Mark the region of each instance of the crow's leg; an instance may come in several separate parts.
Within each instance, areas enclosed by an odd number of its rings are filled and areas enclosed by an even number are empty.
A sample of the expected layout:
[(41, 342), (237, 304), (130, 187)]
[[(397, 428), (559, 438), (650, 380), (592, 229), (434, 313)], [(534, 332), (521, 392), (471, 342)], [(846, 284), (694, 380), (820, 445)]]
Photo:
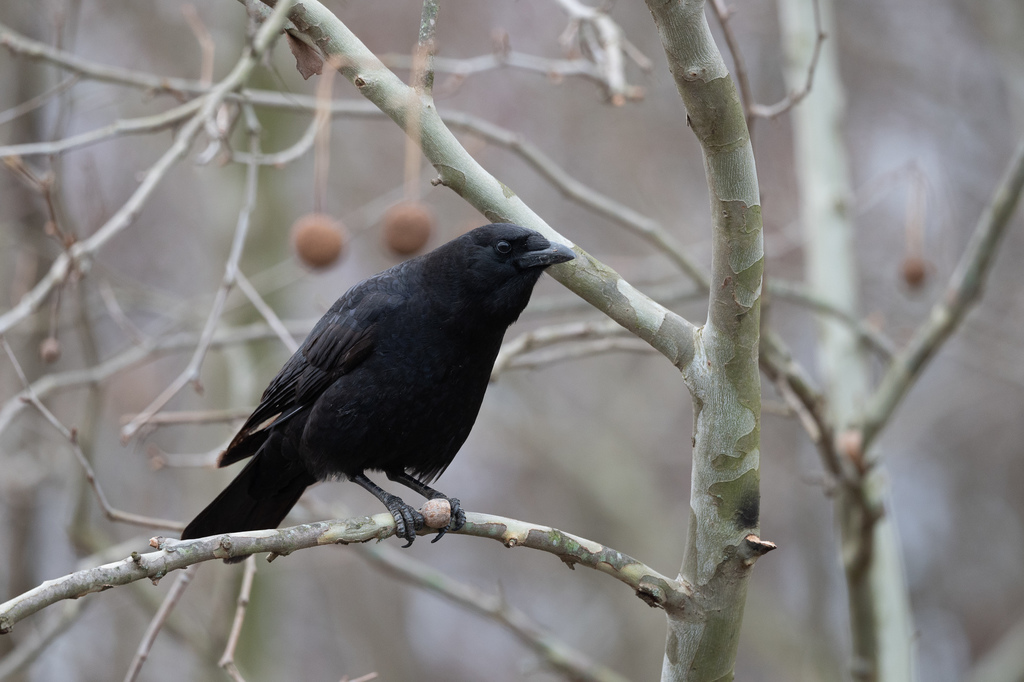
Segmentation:
[(349, 475), (350, 480), (358, 484), (378, 498), (388, 509), (392, 514), (396, 523), (396, 535), (408, 541), (402, 548), (411, 546), (416, 536), (416, 531), (424, 526), (423, 516), (415, 509), (406, 503), (402, 499), (387, 492), (375, 484), (363, 474)]
[(403, 484), (428, 499), (445, 499), (449, 502), (451, 509), (451, 519), (447, 527), (440, 529), (436, 536), (431, 542), (437, 542), (448, 530), (457, 531), (462, 528), (466, 521), (466, 517), (457, 498), (450, 497), (432, 488), (405, 472), (386, 472), (390, 480)]

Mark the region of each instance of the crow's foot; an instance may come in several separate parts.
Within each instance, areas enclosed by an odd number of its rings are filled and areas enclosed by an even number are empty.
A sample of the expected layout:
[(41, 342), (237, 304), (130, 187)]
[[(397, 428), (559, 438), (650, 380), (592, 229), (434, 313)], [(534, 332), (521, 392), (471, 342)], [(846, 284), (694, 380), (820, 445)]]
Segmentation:
[(458, 531), (463, 527), (466, 521), (466, 516), (458, 498), (450, 497), (446, 497), (451, 507), (451, 519), (449, 523), (446, 527), (440, 529), (436, 536), (430, 542), (435, 543), (449, 531)]
[(398, 498), (395, 498), (388, 502), (387, 506), (395, 521), (396, 525), (396, 536), (403, 538), (407, 541), (403, 548), (411, 546), (416, 537), (416, 531), (424, 527), (424, 518), (418, 511)]

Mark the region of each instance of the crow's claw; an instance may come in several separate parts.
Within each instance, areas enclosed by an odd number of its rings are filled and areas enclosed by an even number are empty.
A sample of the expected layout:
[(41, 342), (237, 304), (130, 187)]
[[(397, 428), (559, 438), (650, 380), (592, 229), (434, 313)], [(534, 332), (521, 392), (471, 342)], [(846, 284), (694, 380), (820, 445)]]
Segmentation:
[(393, 502), (387, 505), (396, 523), (396, 536), (403, 538), (408, 542), (401, 547), (406, 548), (412, 545), (416, 537), (416, 531), (420, 529), (424, 526), (424, 520), (422, 515), (416, 510), (407, 504), (396, 498)]
[(461, 504), (458, 498), (451, 497), (449, 500), (451, 507), (451, 520), (447, 530), (458, 531), (466, 524), (466, 512), (461, 508)]

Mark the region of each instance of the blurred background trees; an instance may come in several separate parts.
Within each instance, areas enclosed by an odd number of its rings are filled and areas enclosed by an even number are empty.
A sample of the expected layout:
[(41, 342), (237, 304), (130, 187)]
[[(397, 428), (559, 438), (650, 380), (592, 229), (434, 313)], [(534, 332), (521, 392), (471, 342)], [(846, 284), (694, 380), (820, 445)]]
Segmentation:
[[(14, 353), (50, 408), (76, 435), (113, 507), (138, 514), (185, 521), (217, 492), (229, 476), (204, 469), (290, 351), (238, 285), (230, 293), (199, 376), (203, 392), (185, 386), (163, 410), (181, 423), (150, 421), (122, 446), (122, 430), (185, 370), (216, 299), (246, 193), (246, 168), (205, 139), (170, 169), (130, 225), (100, 250), (87, 273), (70, 275), (39, 311), (4, 332)], [(836, 69), (817, 72), (816, 87), (839, 86), (849, 194), (843, 215), (849, 221), (859, 320), (901, 348), (941, 294), (1024, 128), (1024, 9), (1012, 0), (866, 1), (835, 6), (829, 38)], [(661, 224), (706, 268), (711, 246), (703, 166), (647, 8), (621, 2), (608, 13), (628, 41), (622, 82), (595, 77), (594, 24), (567, 31), (566, 3), (526, 0), (512, 4), (449, 0), (440, 15), (435, 100), (441, 114), (478, 117), (514, 134), (503, 145), (495, 132), (455, 129), (468, 150), (551, 224), (660, 301), (693, 320), (704, 319), (706, 298), (666, 255), (560, 191), (518, 152), (533, 144), (579, 182)], [(1020, 449), (1024, 387), (1020, 218), (1002, 243), (983, 299), (923, 374), (874, 445), (886, 464), (887, 503), (905, 565), (921, 680), (1020, 679), (985, 675), (1020, 646), (1024, 608), (1024, 463)], [(615, 343), (617, 351), (552, 361), (541, 352), (542, 371), (510, 368), (491, 388), (474, 434), (443, 479), (468, 508), (553, 525), (625, 552), (672, 576), (680, 562), (688, 513), (690, 401), (673, 367), (638, 345)], [(302, 81), (283, 42), (249, 80), (249, 88), (286, 92), (276, 107), (257, 107), (261, 153), (297, 152), (262, 170), (240, 267), (244, 279), (298, 339), (342, 290), (401, 259), (384, 239), (383, 215), (401, 199), (418, 198), (436, 217), (425, 250), (486, 221), (449, 190), (429, 184), (434, 171), (420, 161), (409, 171), (404, 133), (367, 107), (349, 83), (335, 78), (332, 97), (355, 104), (332, 118), (329, 136), (311, 136), (317, 80)], [(354, 548), (324, 548), (259, 566), (237, 658), (246, 679), (336, 679), (376, 671), (382, 679), (559, 679), (541, 660), (497, 623), (386, 576)], [(784, 402), (766, 381), (762, 432), (762, 535), (783, 548), (761, 563), (751, 582), (736, 676), (745, 680), (849, 679), (852, 636), (836, 524), (821, 460)], [(20, 381), (6, 357), (0, 360), (1, 589), (6, 598), (73, 569), (83, 557), (128, 540), (120, 555), (143, 548), (152, 531), (105, 519), (64, 437), (19, 399)], [(172, 128), (116, 135), (62, 154), (12, 156), (0, 177), (0, 291), (7, 311), (49, 270), (68, 238), (86, 239), (118, 211), (173, 140)], [(507, 601), (560, 640), (633, 680), (656, 677), (664, 647), (664, 617), (597, 573), (564, 571), (549, 557), (455, 536), (435, 545), (416, 543), (415, 559)], [(54, 2), (0, 6), (0, 22), (21, 34), (94, 63), (178, 79), (220, 81), (236, 63), (248, 29), (241, 4)], [(171, 89), (126, 87), (3, 50), (0, 59), (0, 142), (6, 145), (62, 140), (127, 119), (158, 116), (189, 99)], [(107, 679), (122, 676), (170, 580), (82, 599), (23, 679)], [(799, 114), (755, 122), (754, 145), (763, 204), (768, 287), (805, 280), (810, 260), (800, 178)], [(242, 571), (217, 565), (200, 570), (149, 656), (144, 679), (220, 679), (215, 663), (228, 635)], [(794, 87), (784, 71), (794, 40), (775, 2), (736, 0), (727, 24), (744, 56), (752, 100), (775, 103)], [(419, 26), (420, 2), (329, 3), (364, 43), (406, 77)], [(816, 310), (780, 294), (766, 300), (765, 318), (821, 384)], [(316, 209), (343, 221), (348, 238), (340, 261), (312, 270), (296, 258), (289, 231), (294, 220)], [(546, 277), (515, 333), (558, 321), (600, 322), (602, 318)], [(294, 521), (378, 511), (356, 486), (328, 485), (312, 489)], [(58, 606), (24, 623), (0, 644), (6, 654), (64, 611)], [(235, 151), (249, 151), (244, 118), (231, 139)], [(470, 58), (490, 59), (491, 69), (462, 74)], [(868, 355), (868, 381), (878, 380), (882, 363)]]

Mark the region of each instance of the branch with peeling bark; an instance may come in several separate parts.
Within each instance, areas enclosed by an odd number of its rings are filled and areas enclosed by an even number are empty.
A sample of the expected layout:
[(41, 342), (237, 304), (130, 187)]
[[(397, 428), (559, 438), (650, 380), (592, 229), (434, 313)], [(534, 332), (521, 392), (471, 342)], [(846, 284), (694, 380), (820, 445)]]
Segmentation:
[[(372, 516), (312, 523), (282, 529), (229, 534), (189, 541), (155, 538), (150, 542), (159, 550), (144, 554), (133, 553), (123, 560), (83, 570), (49, 581), (0, 605), (0, 634), (7, 634), (21, 620), (55, 603), (146, 579), (158, 581), (173, 571), (203, 562), (269, 552), (268, 560), (300, 550), (321, 545), (358, 543), (385, 539), (395, 534), (395, 522), (390, 512)], [(466, 524), (457, 534), (495, 539), (508, 547), (527, 547), (554, 555), (569, 567), (582, 566), (594, 569), (611, 576), (630, 587), (648, 605), (672, 611), (681, 611), (692, 605), (689, 587), (678, 579), (669, 578), (627, 555), (592, 541), (549, 527), (497, 516), (468, 512)], [(419, 535), (437, 532), (425, 527)]]
[(299, 38), (320, 51), (326, 59), (335, 58), (341, 64), (339, 71), (359, 89), (362, 94), (408, 133), (414, 121), (421, 136), (417, 141), (439, 175), (436, 182), (452, 189), (492, 221), (516, 223), (536, 230), (553, 240), (573, 247), (577, 255), (576, 260), (548, 269), (554, 278), (647, 342), (679, 368), (688, 367), (695, 351), (695, 325), (645, 296), (614, 271), (558, 233), (518, 198), (512, 190), (491, 175), (461, 146), (442, 120), (429, 96), (419, 97), (384, 65), (338, 18), (317, 2), (309, 1), (295, 7), (289, 15)]
[[(422, 121), (432, 129), (423, 131), (427, 144), (424, 151), (450, 184), (490, 219), (513, 221), (551, 235), (557, 234), (502, 184), (489, 175), (461, 148), (441, 122), (432, 104), (409, 98), (405, 86), (354, 38), (335, 17), (316, 3), (304, 3), (303, 12), (319, 12), (346, 39), (341, 43), (355, 50), (351, 55), (334, 46), (336, 56), (346, 61), (343, 71), (354, 81), (355, 71), (369, 68), (380, 75), (362, 83), (373, 82), (371, 102), (402, 125), (418, 118), (407, 111), (410, 101), (419, 102)], [(691, 347), (685, 338), (692, 337), (693, 325), (642, 295), (608, 267), (583, 252), (570, 269), (552, 270), (550, 274), (564, 281), (569, 271), (576, 284), (569, 287), (606, 312), (615, 311), (611, 316), (649, 342), (664, 329), (654, 346), (676, 364), (687, 363)], [(704, 282), (701, 270), (688, 259), (683, 249), (657, 224), (575, 182), (538, 152), (495, 126), (488, 128), (481, 122), (466, 119), (458, 123), (520, 153), (567, 194), (644, 236), (671, 256), (695, 281)], [(201, 95), (206, 89), (197, 81), (182, 79), (161, 79), (129, 70), (76, 62), (70, 55), (31, 41), (0, 26), (0, 41), (20, 53), (71, 67), (88, 77), (158, 90), (161, 83), (167, 84), (164, 90)], [(63, 274), (67, 264), (58, 261), (44, 280), (12, 310), (0, 317), (0, 331), (10, 328), (40, 306), (55, 284), (51, 279)], [(220, 83), (216, 89), (224, 89), (217, 100), (238, 97), (256, 104), (296, 106), (296, 97), (286, 99), (274, 93), (253, 96), (228, 92)], [(136, 211), (148, 194), (131, 200)], [(349, 107), (352, 103), (335, 103), (334, 112)], [(204, 102), (203, 112), (210, 108), (211, 93)], [(380, 111), (365, 109), (361, 113), (378, 116)], [(240, 161), (253, 162), (251, 156), (241, 156)], [(555, 238), (565, 244), (565, 238), (558, 234)], [(316, 100), (309, 98), (313, 110)], [(684, 339), (674, 338), (679, 331)]]

